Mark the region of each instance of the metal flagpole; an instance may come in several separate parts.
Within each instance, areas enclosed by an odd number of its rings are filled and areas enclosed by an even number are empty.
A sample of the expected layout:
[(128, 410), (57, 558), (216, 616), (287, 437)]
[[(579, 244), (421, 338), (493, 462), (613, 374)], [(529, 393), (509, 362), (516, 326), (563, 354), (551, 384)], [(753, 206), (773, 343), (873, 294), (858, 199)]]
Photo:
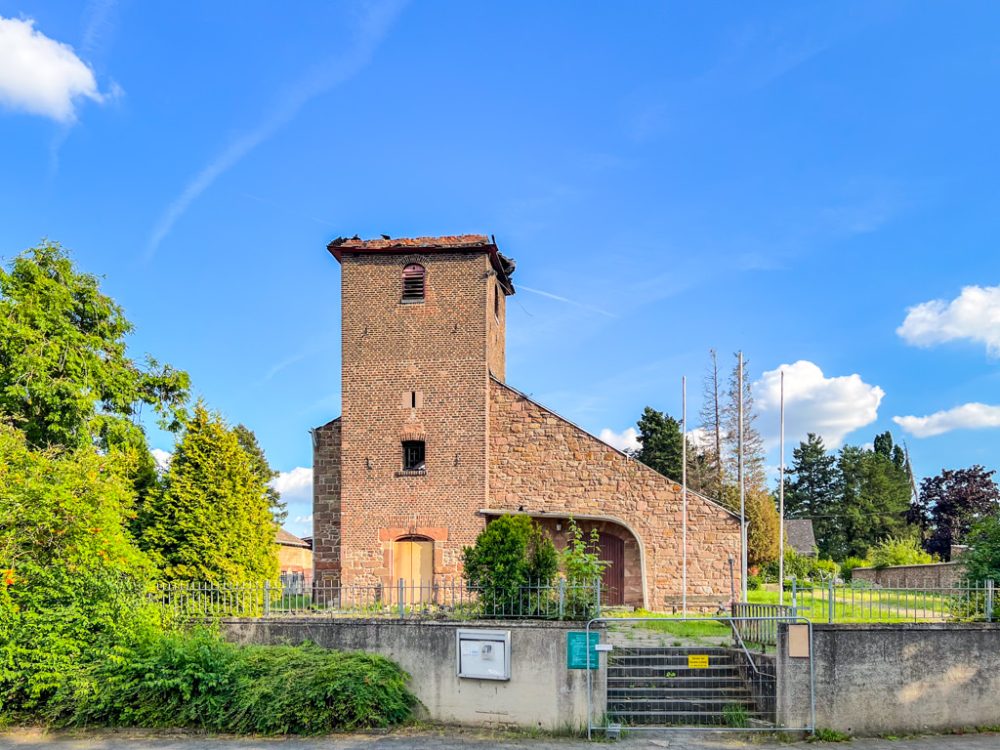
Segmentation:
[(682, 611), (685, 618), (687, 614), (687, 533), (688, 515), (687, 492), (687, 418), (686, 395), (686, 376), (682, 376), (682, 489)]
[(779, 480), (779, 598), (779, 604), (783, 604), (784, 590), (783, 584), (784, 580), (784, 546), (785, 542), (784, 525), (784, 421), (784, 370), (780, 374), (780, 407), (779, 411), (780, 457)]
[(745, 603), (747, 599), (747, 531), (745, 509), (744, 465), (743, 446), (744, 441), (743, 384), (743, 354), (741, 350), (738, 355), (738, 478), (740, 505), (741, 537), (741, 601)]

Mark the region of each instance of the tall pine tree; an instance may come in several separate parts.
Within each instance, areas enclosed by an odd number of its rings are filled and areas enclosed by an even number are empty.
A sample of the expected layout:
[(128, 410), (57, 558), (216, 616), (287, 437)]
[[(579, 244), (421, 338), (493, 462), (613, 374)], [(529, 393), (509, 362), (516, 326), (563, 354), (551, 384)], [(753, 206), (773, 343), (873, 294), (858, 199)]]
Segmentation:
[(634, 455), (638, 460), (666, 476), (677, 481), (681, 478), (683, 438), (680, 423), (668, 414), (655, 410), (647, 406), (637, 424), (641, 449)]
[(209, 413), (202, 404), (198, 404), (174, 453), (161, 490), (143, 509), (143, 530), (141, 544), (156, 562), (165, 579), (222, 583), (259, 583), (267, 580), (276, 581), (278, 574), (277, 547), (275, 541), (276, 526), (273, 518), (265, 479), (246, 450), (241, 446), (237, 435), (218, 415)]
[(831, 534), (833, 522), (832, 516), (837, 503), (838, 481), (835, 456), (828, 453), (821, 437), (813, 433), (809, 433), (806, 440), (793, 450), (793, 461), (787, 472), (785, 483), (785, 517), (811, 519), (818, 546), (822, 554), (829, 554), (828, 540)]

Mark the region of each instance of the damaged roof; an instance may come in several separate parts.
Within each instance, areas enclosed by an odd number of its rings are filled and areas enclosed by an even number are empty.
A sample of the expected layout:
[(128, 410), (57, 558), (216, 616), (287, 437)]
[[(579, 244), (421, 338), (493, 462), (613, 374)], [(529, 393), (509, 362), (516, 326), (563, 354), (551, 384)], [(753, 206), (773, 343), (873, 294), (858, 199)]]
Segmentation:
[(516, 266), (515, 261), (501, 254), (493, 237), (480, 234), (464, 234), (432, 237), (386, 238), (363, 240), (357, 235), (351, 238), (339, 237), (330, 242), (327, 246), (328, 251), (341, 263), (344, 254), (359, 253), (373, 253), (396, 254), (413, 252), (426, 253), (443, 252), (484, 251), (488, 253), (493, 267), (503, 288), (508, 295), (515, 294), (511, 278)]

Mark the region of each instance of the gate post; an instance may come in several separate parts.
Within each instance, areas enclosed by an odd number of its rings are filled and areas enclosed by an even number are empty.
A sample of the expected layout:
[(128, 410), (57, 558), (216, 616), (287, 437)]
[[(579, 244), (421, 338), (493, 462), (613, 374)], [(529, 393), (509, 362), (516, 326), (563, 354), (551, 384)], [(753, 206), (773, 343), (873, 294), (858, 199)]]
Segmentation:
[(559, 593), (558, 616), (559, 620), (563, 620), (565, 616), (566, 583), (566, 578), (559, 578)]
[(793, 618), (797, 617), (797, 580), (794, 574), (791, 578), (792, 587), (791, 596), (791, 602), (792, 610), (791, 614)]
[(835, 594), (834, 575), (831, 574), (828, 587), (828, 623), (833, 625), (834, 621)]
[(601, 579), (597, 578), (595, 581), (596, 597), (596, 617), (601, 617)]
[(993, 622), (994, 594), (994, 582), (991, 578), (986, 581), (986, 622)]
[(403, 578), (400, 578), (398, 582), (398, 611), (400, 619), (405, 618), (405, 582)]
[(264, 615), (265, 617), (269, 616), (270, 612), (270, 580), (265, 580), (264, 585)]

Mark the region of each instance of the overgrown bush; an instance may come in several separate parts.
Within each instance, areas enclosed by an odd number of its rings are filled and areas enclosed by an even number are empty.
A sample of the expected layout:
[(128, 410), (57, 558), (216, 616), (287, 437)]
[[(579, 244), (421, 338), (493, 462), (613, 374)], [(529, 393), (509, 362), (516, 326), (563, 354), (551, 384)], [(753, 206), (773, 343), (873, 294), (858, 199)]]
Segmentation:
[(126, 529), (133, 496), (124, 453), (101, 454), (91, 448), (36, 451), (28, 448), (23, 433), (0, 423), (0, 711), (7, 717), (44, 714), (48, 702), (58, 693), (75, 690), (74, 681), (79, 675), (79, 664), (87, 660), (112, 660), (156, 625), (156, 616), (145, 600), (145, 585), (152, 571), (147, 559), (134, 545)]
[(91, 724), (145, 727), (185, 727), (213, 731), (268, 734), (310, 734), (398, 724), (408, 718), (417, 701), (405, 686), (409, 676), (391, 661), (373, 653), (329, 651), (312, 645), (294, 646), (238, 646), (226, 642), (206, 629), (157, 635), (138, 646), (129, 658), (95, 662), (85, 671), (87, 688), (56, 706), (58, 723), (73, 725)]
[(544, 587), (551, 584), (558, 567), (558, 560), (554, 545), (543, 529), (528, 516), (504, 515), (490, 522), (477, 538), (474, 545), (463, 549), (464, 578), (469, 585), (478, 589), (480, 600), (498, 614), (520, 612), (523, 586)]
[(592, 529), (589, 540), (573, 519), (569, 519), (567, 533), (567, 544), (559, 556), (559, 562), (568, 585), (565, 616), (570, 619), (586, 619), (596, 615), (597, 607), (597, 591), (595, 582), (602, 578), (604, 570), (609, 566), (609, 562), (601, 560), (599, 553), (599, 533), (596, 528)]
[(853, 569), (860, 567), (869, 567), (869, 561), (863, 558), (854, 556), (846, 558), (840, 565), (842, 579), (846, 582), (851, 582), (853, 577)]
[(918, 540), (914, 538), (890, 536), (883, 540), (869, 550), (867, 557), (871, 566), (877, 569), (881, 569), (892, 566), (903, 565), (925, 564), (935, 562), (935, 558), (921, 548)]
[[(836, 577), (840, 572), (840, 567), (835, 561), (819, 559), (799, 554), (794, 548), (786, 545), (784, 555), (784, 573), (786, 580), (793, 577), (801, 581), (818, 581)], [(777, 582), (779, 570), (777, 560), (762, 567), (762, 577), (769, 582)]]
[(988, 517), (975, 524), (967, 538), (969, 548), (960, 559), (964, 566), (966, 578), (971, 582), (980, 583), (987, 580), (1000, 581), (1000, 518), (994, 517)]

